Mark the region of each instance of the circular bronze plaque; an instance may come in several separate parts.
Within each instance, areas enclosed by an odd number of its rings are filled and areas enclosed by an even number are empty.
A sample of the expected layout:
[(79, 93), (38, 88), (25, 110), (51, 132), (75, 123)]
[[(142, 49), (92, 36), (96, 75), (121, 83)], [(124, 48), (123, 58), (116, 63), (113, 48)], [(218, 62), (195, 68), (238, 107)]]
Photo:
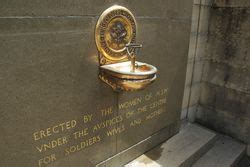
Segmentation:
[(121, 60), (125, 58), (127, 54), (126, 47), (126, 45), (131, 43), (135, 43), (136, 31), (136, 22), (134, 17), (130, 11), (124, 7), (115, 5), (109, 8), (103, 12), (98, 21), (96, 26), (95, 35), (96, 44), (99, 51), (104, 57), (108, 59), (113, 61), (117, 61)]

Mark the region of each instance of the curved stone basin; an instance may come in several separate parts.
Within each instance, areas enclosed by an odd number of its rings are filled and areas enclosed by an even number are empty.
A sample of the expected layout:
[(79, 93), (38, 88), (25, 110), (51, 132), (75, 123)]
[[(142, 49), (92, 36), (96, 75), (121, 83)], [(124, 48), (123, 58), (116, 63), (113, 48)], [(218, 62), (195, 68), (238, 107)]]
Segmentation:
[(126, 61), (126, 62), (117, 63), (113, 64), (104, 65), (100, 67), (103, 72), (114, 77), (122, 79), (128, 79), (139, 80), (153, 78), (157, 71), (157, 68), (153, 66), (146, 63), (138, 62), (137, 61), (135, 62), (136, 66), (134, 71), (132, 70), (131, 69), (131, 63), (130, 61)]

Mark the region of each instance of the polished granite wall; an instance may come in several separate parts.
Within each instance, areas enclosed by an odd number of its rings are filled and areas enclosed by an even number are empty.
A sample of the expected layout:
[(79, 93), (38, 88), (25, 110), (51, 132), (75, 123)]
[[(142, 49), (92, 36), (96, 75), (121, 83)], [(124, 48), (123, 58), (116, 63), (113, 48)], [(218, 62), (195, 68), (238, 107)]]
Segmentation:
[[(125, 163), (172, 136), (178, 132), (181, 107), (185, 79), (191, 20), (192, 1), (148, 0), (141, 1), (111, 0), (38, 1), (31, 0), (17, 1), (0, 1), (0, 88), (1, 92), (0, 97), (0, 148), (1, 166), (23, 166), (27, 167), (42, 166), (60, 167), (67, 166), (77, 167), (81, 166), (85, 167), (98, 165), (103, 166), (119, 166)], [(144, 90), (136, 92), (123, 92), (117, 93), (98, 79), (98, 61), (97, 52), (94, 40), (94, 30), (97, 19), (101, 12), (114, 4), (125, 6), (133, 12), (138, 23), (138, 32), (137, 41), (142, 43), (144, 47), (138, 57), (139, 61), (146, 62), (155, 66), (159, 69), (158, 78), (156, 82)]]

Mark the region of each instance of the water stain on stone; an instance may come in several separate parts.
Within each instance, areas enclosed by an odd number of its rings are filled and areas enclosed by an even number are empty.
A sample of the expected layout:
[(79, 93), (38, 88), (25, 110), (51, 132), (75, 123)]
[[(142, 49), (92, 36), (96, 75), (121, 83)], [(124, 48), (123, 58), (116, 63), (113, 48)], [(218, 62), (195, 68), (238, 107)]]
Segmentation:
[(157, 160), (161, 157), (163, 150), (163, 149), (162, 145), (160, 145), (158, 146), (149, 152), (145, 154), (146, 156), (152, 160), (156, 161)]
[(215, 17), (218, 21), (216, 27), (216, 36), (219, 37), (222, 42), (222, 47), (221, 45), (222, 51), (221, 58), (225, 60), (231, 60), (232, 58), (237, 56), (238, 51), (240, 48), (239, 43), (237, 43), (236, 39), (240, 39), (243, 34), (241, 29), (243, 24), (246, 19), (247, 15), (247, 9), (243, 8), (227, 7), (219, 7), (215, 5), (213, 7), (214, 14), (215, 13), (213, 17)]
[(231, 71), (231, 67), (230, 66), (226, 66), (225, 69), (224, 82), (224, 87), (225, 87), (229, 80), (231, 73), (230, 75)]

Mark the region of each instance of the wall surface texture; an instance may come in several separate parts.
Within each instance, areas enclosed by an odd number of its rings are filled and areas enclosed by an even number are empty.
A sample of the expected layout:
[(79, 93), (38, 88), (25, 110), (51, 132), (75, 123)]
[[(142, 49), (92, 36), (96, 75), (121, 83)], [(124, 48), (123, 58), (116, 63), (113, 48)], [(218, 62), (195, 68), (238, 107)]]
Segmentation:
[(196, 27), (198, 27), (196, 39), (196, 43), (192, 42), (190, 43), (196, 45), (195, 55), (193, 70), (191, 74), (187, 74), (189, 77), (192, 73), (191, 86), (189, 87), (191, 90), (188, 118), (193, 121), (196, 121), (208, 127), (231, 136), (245, 143), (250, 144), (250, 59), (250, 0), (216, 0), (214, 1), (200, 1), (197, 14), (195, 16), (199, 17)]
[[(112, 166), (116, 167), (127, 162), (177, 133), (179, 128), (181, 104), (184, 87), (191, 21), (192, 5), (192, 0), (158, 0), (154, 1), (150, 0), (61, 0), (45, 1), (27, 0), (17, 1), (0, 1), (0, 127), (1, 131), (0, 140), (0, 149), (1, 167), (32, 167), (39, 166), (62, 167), (89, 167), (97, 165), (102, 166)], [(94, 39), (94, 28), (99, 15), (107, 8), (115, 4), (127, 7), (135, 14), (138, 25), (138, 32), (137, 41), (145, 46), (138, 57), (139, 60), (156, 66), (159, 71), (157, 81), (146, 89), (138, 92), (123, 92), (117, 93), (98, 79), (98, 56)]]
[(182, 107), (182, 111), (181, 118), (184, 119), (188, 118), (190, 121), (194, 121), (197, 108), (199, 104), (199, 100), (201, 88), (201, 81), (204, 63), (204, 59), (207, 40), (208, 36), (207, 37), (208, 29), (208, 24), (210, 15), (211, 1), (205, 0), (194, 0), (193, 4), (192, 21), (189, 50), (188, 57), (188, 61), (186, 75), (186, 79), (185, 88)]

